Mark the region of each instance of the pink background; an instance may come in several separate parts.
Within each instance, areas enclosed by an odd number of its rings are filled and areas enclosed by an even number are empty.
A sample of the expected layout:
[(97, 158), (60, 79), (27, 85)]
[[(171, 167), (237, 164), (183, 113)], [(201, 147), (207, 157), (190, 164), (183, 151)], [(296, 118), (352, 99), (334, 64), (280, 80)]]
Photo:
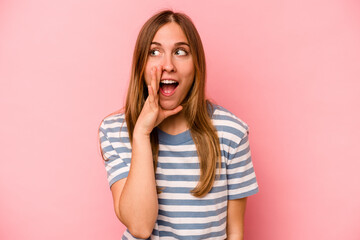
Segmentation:
[(253, 160), (261, 192), (249, 198), (246, 214), (245, 240), (272, 240), (337, 239), (360, 240), (360, 156), (359, 152), (360, 116), (360, 3), (354, 0), (250, 1), (161, 1), (96, 1), (92, 0), (38, 1), (13, 1), (1, 0), (0, 5), (0, 97), (1, 115), (0, 134), (1, 138), (0, 185), (0, 240), (119, 239), (124, 229), (113, 213), (112, 200), (98, 146), (97, 129), (102, 118), (123, 105), (129, 76), (132, 53), (137, 34), (144, 21), (160, 9), (169, 8), (187, 13), (194, 21), (202, 37), (206, 52), (208, 65), (208, 96), (233, 112), (249, 124)]

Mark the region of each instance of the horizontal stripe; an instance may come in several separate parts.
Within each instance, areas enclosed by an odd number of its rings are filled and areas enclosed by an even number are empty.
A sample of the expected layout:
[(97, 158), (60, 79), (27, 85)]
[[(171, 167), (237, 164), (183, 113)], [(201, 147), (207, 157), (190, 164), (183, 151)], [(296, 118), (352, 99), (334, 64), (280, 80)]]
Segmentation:
[(160, 148), (158, 155), (160, 157), (171, 157), (169, 156), (174, 157), (195, 157), (197, 156), (197, 152), (195, 151), (184, 151), (180, 152), (170, 151), (164, 151), (161, 149)]
[(256, 178), (254, 177), (246, 181), (240, 182), (242, 183), (233, 184), (229, 184), (228, 186), (230, 193), (231, 191), (232, 190), (237, 190), (237, 189), (246, 187), (251, 185), (255, 183), (257, 183)]
[[(158, 166), (156, 170), (156, 174), (162, 174), (167, 175), (171, 173), (171, 175), (175, 176), (180, 175), (185, 175), (189, 176), (194, 175), (200, 176), (200, 169), (193, 169), (189, 168), (179, 169), (167, 169), (159, 167), (160, 164), (158, 164)], [(186, 167), (185, 165), (184, 167)], [(196, 181), (198, 181), (197, 179)]]
[[(240, 166), (232, 168), (228, 168), (227, 171), (228, 180), (235, 178), (232, 176), (235, 174), (239, 174), (243, 175), (241, 177), (242, 177), (248, 174), (244, 171), (248, 171), (246, 170), (253, 168), (253, 165), (250, 157), (245, 161), (240, 161), (239, 163), (243, 166)], [(242, 165), (244, 163), (246, 163), (246, 165)], [(240, 178), (240, 176), (238, 177)]]
[(256, 188), (254, 188), (251, 190), (244, 192), (235, 194), (235, 192), (233, 195), (229, 194), (229, 198), (228, 196), (229, 200), (231, 200), (238, 199), (250, 196), (254, 194), (258, 193), (259, 190), (257, 186)]
[(255, 176), (255, 172), (253, 172), (245, 176), (241, 177), (243, 178), (236, 179), (238, 178), (228, 179), (228, 182), (227, 180), (228, 187), (234, 184), (238, 184), (243, 182), (246, 181), (247, 181), (253, 178), (257, 178)]
[(196, 151), (196, 148), (194, 144), (193, 143), (191, 144), (174, 145), (168, 146), (170, 145), (165, 145), (160, 143), (159, 146), (159, 148), (165, 151), (171, 149), (171, 151), (175, 152), (190, 151)]
[(202, 239), (211, 240), (221, 240), (225, 239), (226, 234), (224, 229), (218, 232), (206, 233), (207, 234), (184, 236), (186, 235), (179, 235), (170, 230), (171, 231), (162, 231), (161, 237), (163, 238), (160, 239), (165, 239), (164, 237), (173, 237), (168, 239), (174, 240), (178, 239), (185, 240), (204, 240)]
[[(186, 193), (174, 193), (162, 192), (161, 195), (157, 196), (160, 198), (158, 199), (169, 200), (174, 200), (172, 199), (181, 200), (197, 200), (200, 198), (198, 198), (194, 196), (190, 196), (191, 193), (190, 192)], [(201, 198), (202, 201), (208, 200), (212, 200), (221, 198), (222, 196), (227, 195), (227, 189), (223, 190), (225, 191), (209, 192), (205, 197)]]
[(114, 147), (114, 149), (117, 153), (121, 154), (125, 153), (127, 154), (131, 154), (131, 149), (127, 148), (129, 147), (121, 146), (123, 147)]
[(236, 122), (242, 126), (242, 127), (247, 128), (248, 128), (247, 124), (241, 120), (229, 111), (226, 109), (222, 107), (219, 107), (217, 111), (214, 112), (213, 119), (217, 119), (232, 120)]
[[(223, 234), (226, 234), (226, 220), (225, 218), (225, 222), (219, 225), (220, 226), (215, 226), (210, 228), (202, 229), (178, 229), (171, 226), (161, 225), (159, 223), (158, 227), (161, 232), (161, 239), (165, 236), (167, 236), (163, 234), (166, 232), (173, 233), (180, 237), (176, 238), (177, 239), (189, 239), (186, 237), (192, 237), (192, 239), (208, 239), (212, 237), (216, 237), (223, 236)], [(217, 238), (220, 239), (225, 239), (223, 238)]]
[(199, 163), (199, 161), (197, 157), (185, 157), (187, 158), (181, 157), (176, 157), (169, 156), (165, 157), (160, 157), (158, 158), (158, 162), (175, 163)]
[(236, 189), (229, 189), (228, 194), (231, 195), (241, 194), (252, 191), (257, 188), (258, 188), (258, 185), (255, 181), (255, 183), (248, 185), (248, 186)]
[[(176, 181), (198, 181), (199, 179), (199, 175), (172, 175), (156, 174), (156, 179), (159, 180)], [(225, 174), (221, 174), (220, 176), (220, 180), (224, 180), (226, 179), (226, 175)]]
[[(216, 211), (216, 215), (210, 216), (205, 216), (207, 217), (201, 216), (197, 216), (197, 213), (195, 212), (191, 215), (187, 217), (169, 217), (159, 214), (158, 216), (158, 220), (159, 220), (173, 224), (207, 224), (213, 222), (219, 222), (219, 218), (225, 218), (227, 217), (227, 213), (226, 210), (218, 214)], [(215, 226), (214, 223), (213, 226)]]
[[(187, 187), (166, 187), (161, 191), (164, 193), (190, 193), (193, 188)], [(221, 185), (223, 186), (215, 186), (211, 189), (210, 193), (213, 193), (222, 192), (228, 189), (226, 188), (228, 187)]]
[(197, 230), (195, 229), (201, 230), (209, 228), (216, 227), (220, 226), (226, 222), (226, 216), (221, 219), (217, 221), (210, 222), (204, 223), (193, 223), (189, 224), (187, 223), (183, 223), (177, 224), (161, 220), (157, 220), (158, 225), (160, 225), (170, 227), (173, 229), (190, 230)]
[(178, 163), (173, 163), (161, 162), (158, 164), (158, 168), (167, 169), (198, 169), (199, 167), (199, 163), (188, 163), (184, 164)]
[(241, 124), (235, 119), (227, 117), (220, 119), (215, 119), (213, 120), (213, 124), (215, 125), (218, 130), (225, 130), (221, 127), (226, 126), (231, 127), (237, 129), (239, 129), (241, 132), (246, 133), (248, 130), (248, 128), (243, 126), (242, 124)]
[(164, 205), (175, 205), (179, 206), (180, 205), (189, 205), (198, 206), (209, 205), (213, 205), (222, 202), (226, 201), (228, 199), (225, 196), (215, 199), (206, 200), (202, 199), (195, 199), (189, 200), (185, 199), (159, 199), (159, 204)]
[(111, 188), (112, 184), (113, 184), (118, 181), (122, 179), (127, 177), (128, 176), (128, 172), (123, 172), (123, 173), (112, 176), (109, 176), (108, 179), (109, 185)]
[(118, 168), (123, 167), (128, 165), (126, 164), (124, 164), (124, 159), (122, 159), (118, 154), (114, 154), (116, 155), (111, 159), (108, 159), (110, 160), (104, 162), (105, 164), (106, 170), (108, 170), (108, 168), (114, 168), (112, 167)]
[(229, 181), (229, 179), (241, 178), (242, 178), (242, 177), (254, 172), (254, 170), (252, 166), (251, 168), (244, 171), (232, 174), (228, 174), (227, 176)]
[(118, 142), (116, 141), (120, 142), (125, 143), (130, 143), (130, 141), (128, 137), (122, 137), (118, 138), (120, 137), (118, 136), (111, 137), (111, 135), (108, 139), (110, 140), (108, 141), (114, 142)]
[[(156, 179), (156, 182), (159, 187), (184, 187), (195, 188), (198, 182), (196, 181), (174, 181), (160, 180)], [(226, 186), (227, 182), (227, 179), (223, 179), (225, 180), (217, 180), (214, 182), (214, 186)]]
[[(162, 162), (158, 162), (158, 163), (157, 167), (161, 169), (168, 170), (177, 170), (194, 169), (199, 169), (200, 164), (199, 163), (197, 159), (197, 162), (176, 163)], [(226, 168), (226, 166), (225, 162), (222, 162), (221, 164), (221, 168)], [(174, 172), (172, 171), (171, 171), (172, 173)]]
[(222, 132), (230, 133), (239, 137), (239, 138), (243, 138), (244, 135), (245, 137), (245, 133), (242, 131), (236, 128), (228, 126), (221, 126), (221, 131), (222, 129), (221, 133)]
[[(248, 135), (248, 128), (247, 124), (225, 109), (220, 106), (214, 105), (212, 121), (219, 137), (221, 156), (221, 168), (217, 172), (216, 179), (210, 192), (201, 198), (193, 196), (190, 192), (197, 186), (200, 176), (200, 166), (196, 147), (192, 140), (189, 130), (177, 135), (170, 135), (160, 130), (158, 133), (159, 141), (158, 163), (155, 176), (157, 186), (162, 189), (158, 196), (159, 209), (157, 221), (152, 233), (153, 238), (161, 237), (161, 239), (226, 239), (226, 221), (228, 200), (246, 197), (258, 192), (258, 187), (251, 156)], [(103, 119), (99, 129), (99, 137), (104, 158), (108, 160), (104, 162), (108, 180), (110, 186), (118, 180), (128, 177), (131, 161), (132, 151), (124, 114), (117, 114)], [(136, 239), (126, 230), (122, 239)]]
[(221, 149), (225, 149), (226, 150), (230, 149), (234, 150), (238, 147), (238, 143), (237, 143), (234, 141), (230, 139), (228, 139), (224, 137), (222, 137), (220, 141), (220, 143)]
[(240, 167), (245, 167), (250, 164), (252, 164), (251, 157), (249, 153), (248, 155), (242, 156), (241, 159), (239, 157), (238, 161), (233, 161), (230, 163), (232, 164), (227, 166), (228, 172), (229, 173), (233, 173), (233, 171), (238, 171)]
[(114, 121), (112, 120), (116, 120), (117, 122), (120, 121), (125, 121), (125, 117), (123, 116), (126, 116), (122, 113), (117, 114), (111, 115), (105, 118), (103, 122), (106, 123), (110, 123)]
[(188, 211), (183, 211), (179, 212), (169, 211), (159, 210), (159, 215), (174, 218), (205, 218), (215, 216), (217, 216), (221, 214), (226, 213), (227, 209), (227, 206), (225, 206), (225, 207), (211, 211), (200, 212)]
[(201, 213), (210, 211), (214, 211), (218, 209), (220, 209), (224, 207), (227, 207), (227, 202), (226, 200), (221, 202), (216, 205), (161, 205), (160, 203), (159, 208), (159, 209), (170, 212), (178, 212), (182, 211), (195, 212)]

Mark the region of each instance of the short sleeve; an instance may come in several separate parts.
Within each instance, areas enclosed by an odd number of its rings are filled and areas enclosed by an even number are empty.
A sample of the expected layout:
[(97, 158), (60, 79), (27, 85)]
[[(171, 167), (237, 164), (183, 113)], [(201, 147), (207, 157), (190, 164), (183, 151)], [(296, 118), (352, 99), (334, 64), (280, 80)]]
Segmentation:
[(131, 150), (124, 140), (124, 134), (122, 134), (119, 119), (113, 117), (110, 119), (104, 119), (101, 124), (99, 130), (99, 134), (100, 144), (107, 174), (107, 178), (110, 186), (114, 183), (119, 180), (127, 177), (129, 172), (130, 163), (131, 155)]
[(254, 194), (258, 192), (258, 186), (254, 169), (253, 164), (251, 158), (251, 153), (249, 143), (249, 131), (246, 126), (246, 132), (242, 138), (237, 142), (235, 146), (230, 147), (227, 165), (228, 196), (229, 200), (242, 198), (247, 197)]

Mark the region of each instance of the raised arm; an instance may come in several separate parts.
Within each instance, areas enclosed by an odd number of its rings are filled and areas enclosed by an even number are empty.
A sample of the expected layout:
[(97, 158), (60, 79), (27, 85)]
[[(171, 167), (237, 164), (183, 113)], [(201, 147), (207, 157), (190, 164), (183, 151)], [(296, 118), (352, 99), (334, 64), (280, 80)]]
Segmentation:
[(151, 234), (155, 224), (158, 212), (158, 203), (156, 186), (151, 147), (150, 138), (150, 134), (154, 127), (161, 123), (167, 117), (175, 114), (182, 110), (181, 105), (173, 110), (165, 111), (159, 105), (159, 100), (158, 91), (162, 68), (158, 67), (153, 69), (151, 83), (148, 87), (149, 96), (146, 100), (143, 108), (135, 125), (132, 142), (132, 154), (130, 170), (127, 178), (118, 181), (112, 185), (111, 189), (113, 197), (115, 211), (117, 216), (120, 220), (128, 229), (133, 236), (139, 238), (148, 238)]
[(149, 138), (146, 136), (139, 136), (134, 134), (132, 145), (132, 157), (130, 170), (127, 178), (126, 178), (114, 183), (111, 188), (114, 204), (115, 211), (117, 216), (120, 220), (128, 229), (133, 236), (139, 238), (147, 238), (150, 236), (156, 220), (158, 212), (158, 204), (156, 187), (150, 142)]

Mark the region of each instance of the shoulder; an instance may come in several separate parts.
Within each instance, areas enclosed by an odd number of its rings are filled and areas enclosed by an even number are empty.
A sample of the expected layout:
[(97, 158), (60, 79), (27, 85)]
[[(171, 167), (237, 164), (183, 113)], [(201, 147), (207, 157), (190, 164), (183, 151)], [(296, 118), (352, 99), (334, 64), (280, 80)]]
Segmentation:
[(237, 138), (243, 139), (241, 138), (243, 138), (247, 135), (249, 130), (249, 126), (242, 120), (234, 114), (222, 106), (213, 104), (213, 112), (212, 117), (211, 117), (214, 125), (218, 132), (219, 136), (220, 137), (224, 135), (228, 135), (230, 134)]
[(123, 112), (115, 112), (105, 117), (101, 122), (99, 129), (99, 131), (106, 132), (116, 132), (127, 130), (126, 126), (125, 115)]

